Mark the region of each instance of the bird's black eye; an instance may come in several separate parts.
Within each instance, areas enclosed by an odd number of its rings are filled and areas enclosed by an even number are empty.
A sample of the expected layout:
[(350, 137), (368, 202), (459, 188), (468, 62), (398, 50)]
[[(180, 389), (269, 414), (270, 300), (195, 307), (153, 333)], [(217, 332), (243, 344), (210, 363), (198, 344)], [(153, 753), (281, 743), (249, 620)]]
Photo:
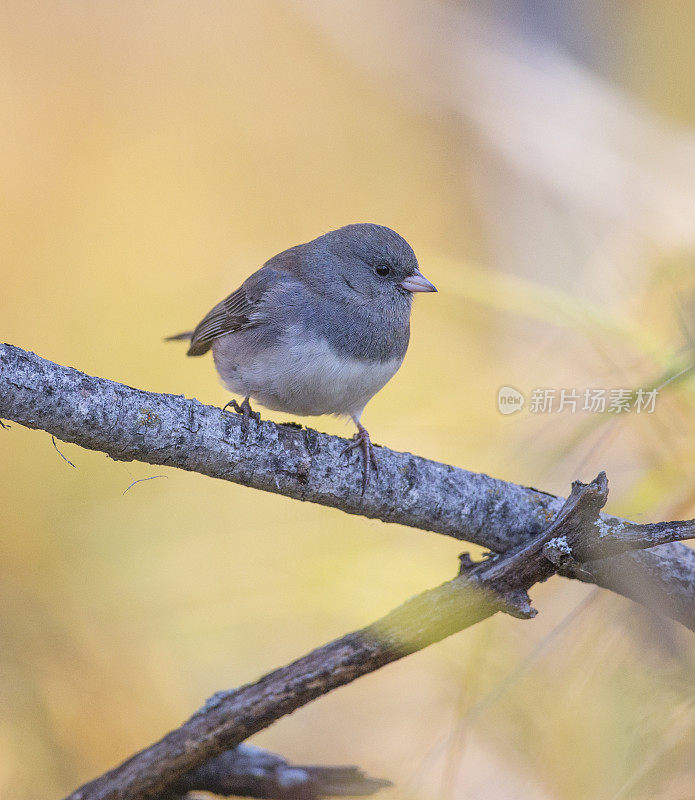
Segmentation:
[(384, 263), (376, 265), (376, 271), (378, 275), (384, 277), (389, 274), (391, 270), (389, 265)]

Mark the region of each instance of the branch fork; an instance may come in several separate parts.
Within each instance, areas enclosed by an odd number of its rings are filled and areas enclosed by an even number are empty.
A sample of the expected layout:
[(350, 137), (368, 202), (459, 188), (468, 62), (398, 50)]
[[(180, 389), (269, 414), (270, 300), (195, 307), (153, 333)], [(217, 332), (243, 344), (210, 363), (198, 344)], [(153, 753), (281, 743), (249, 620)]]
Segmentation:
[(548, 544), (561, 539), (571, 550), (580, 549), (586, 537), (592, 537), (599, 514), (609, 495), (604, 472), (589, 484), (574, 482), (570, 496), (548, 526), (528, 543), (475, 563), (467, 553), (461, 556), (459, 573), (454, 579), (413, 598), (368, 627), (342, 637), (238, 690), (216, 693), (189, 721), (157, 743), (72, 795), (67, 800), (165, 800), (169, 786), (186, 786), (191, 774), (198, 775), (196, 786), (214, 791), (215, 781), (200, 787), (200, 775), (206, 775), (205, 764), (213, 763), (222, 753), (291, 711), (334, 689), (502, 611), (523, 619), (535, 616), (527, 591), (536, 583), (552, 576), (558, 567), (546, 556)]
[[(335, 470), (335, 462), (346, 441), (305, 429), (259, 422), (253, 437), (244, 437), (239, 418), (179, 396), (148, 393), (54, 364), (13, 346), (0, 344), (0, 417), (120, 459), (176, 467), (364, 515), (464, 539), (491, 549), (491, 556), (477, 563), (463, 553), (457, 577), (410, 599), (373, 624), (346, 635), (239, 689), (217, 693), (183, 725), (71, 795), (68, 800), (175, 800), (188, 790), (237, 791), (285, 800), (349, 791), (368, 793), (387, 783), (363, 776), (355, 768), (293, 767), (278, 757), (241, 744), (245, 739), (319, 696), (502, 611), (525, 620), (536, 614), (527, 595), (532, 586), (558, 573), (600, 585), (659, 609), (695, 632), (695, 553), (677, 542), (695, 536), (695, 520), (638, 524), (601, 513), (609, 491), (604, 472), (588, 484), (574, 482), (568, 500), (382, 447), (380, 454), (380, 476), (362, 496), (350, 472)], [(270, 773), (288, 776), (301, 769), (309, 777), (302, 794), (289, 794)], [(243, 765), (265, 763), (263, 785), (244, 783)]]

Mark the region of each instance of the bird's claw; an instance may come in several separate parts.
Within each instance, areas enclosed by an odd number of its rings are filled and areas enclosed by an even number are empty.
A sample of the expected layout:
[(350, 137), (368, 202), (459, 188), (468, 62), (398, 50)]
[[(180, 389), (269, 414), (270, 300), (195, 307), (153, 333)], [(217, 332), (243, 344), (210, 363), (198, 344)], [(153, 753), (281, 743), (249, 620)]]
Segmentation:
[(370, 436), (365, 428), (359, 426), (358, 431), (353, 437), (353, 441), (348, 444), (341, 452), (341, 457), (358, 447), (361, 449), (363, 466), (362, 483), (361, 494), (364, 495), (369, 480), (370, 466), (378, 478), (379, 473), (378, 464), (374, 447), (371, 442)]
[(230, 407), (237, 413), (242, 415), (242, 431), (244, 439), (248, 433), (249, 421), (252, 417), (259, 424), (261, 420), (260, 413), (253, 410), (247, 396), (240, 405), (235, 399), (230, 400), (222, 409), (224, 411)]

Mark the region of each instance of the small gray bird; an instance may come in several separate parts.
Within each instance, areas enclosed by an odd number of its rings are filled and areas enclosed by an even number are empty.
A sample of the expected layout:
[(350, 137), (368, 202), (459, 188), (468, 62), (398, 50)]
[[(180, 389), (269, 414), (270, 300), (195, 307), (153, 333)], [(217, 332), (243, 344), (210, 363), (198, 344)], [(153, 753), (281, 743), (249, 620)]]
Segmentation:
[(378, 465), (369, 434), (359, 420), (366, 404), (396, 373), (408, 349), (412, 293), (437, 291), (422, 274), (412, 248), (399, 234), (386, 227), (368, 223), (348, 225), (276, 255), (208, 313), (192, 333), (180, 334), (169, 339), (190, 339), (189, 356), (199, 356), (211, 349), (218, 373), (229, 390), (245, 399), (240, 404), (233, 400), (227, 404), (243, 415), (246, 427), (250, 418), (261, 419), (251, 408), (250, 397), (269, 409), (307, 416), (329, 414), (352, 417), (358, 429), (353, 441), (342, 453), (360, 446), (363, 456), (362, 493), (366, 489), (371, 465), (378, 476)]

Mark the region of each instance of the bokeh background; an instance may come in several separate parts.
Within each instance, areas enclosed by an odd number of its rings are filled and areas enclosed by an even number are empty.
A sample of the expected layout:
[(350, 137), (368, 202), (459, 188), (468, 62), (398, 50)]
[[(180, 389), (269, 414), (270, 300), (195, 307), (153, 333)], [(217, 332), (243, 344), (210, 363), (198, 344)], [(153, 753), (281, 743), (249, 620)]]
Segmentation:
[[(188, 327), (273, 253), (348, 222), (373, 221), (392, 226), (408, 238), (440, 294), (415, 298), (411, 349), (400, 373), (368, 406), (364, 419), (377, 442), (557, 493), (605, 468), (611, 481), (610, 510), (644, 521), (695, 516), (693, 301), (695, 238), (695, 10), (689, 2), (438, 2), (434, 0), (111, 2), (4, 0), (0, 6), (0, 337), (52, 360), (149, 390), (186, 394), (219, 406), (228, 400), (209, 359), (185, 359), (183, 347), (161, 339)], [(407, 597), (453, 575), (461, 545), (444, 537), (377, 523), (177, 471), (121, 463), (63, 444), (59, 456), (48, 435), (13, 426), (0, 434), (0, 796), (13, 800), (58, 797), (162, 735), (218, 690), (242, 684), (332, 638), (371, 621)], [(356, 764), (397, 784), (383, 799), (686, 800), (695, 796), (695, 650), (691, 634), (619, 598), (559, 578), (533, 591), (540, 616), (531, 623), (498, 617), (321, 699), (252, 740), (300, 762)], [(530, 413), (501, 416), (495, 398), (504, 384), (529, 395), (534, 388), (661, 388), (654, 414)], [(303, 420), (344, 436), (353, 431), (339, 420)]]

